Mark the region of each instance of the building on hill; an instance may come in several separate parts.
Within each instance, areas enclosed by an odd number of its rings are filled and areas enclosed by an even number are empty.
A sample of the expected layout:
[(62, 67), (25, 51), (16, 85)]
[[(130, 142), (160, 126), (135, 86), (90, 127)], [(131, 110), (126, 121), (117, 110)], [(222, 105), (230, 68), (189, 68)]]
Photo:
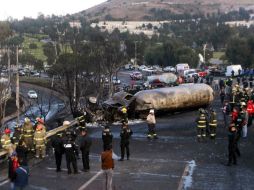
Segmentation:
[(107, 31), (110, 33), (117, 29), (121, 32), (125, 32), (129, 31), (132, 34), (139, 34), (144, 33), (146, 36), (151, 37), (154, 35), (158, 35), (158, 29), (163, 27), (163, 24), (166, 23), (172, 23), (169, 21), (99, 21), (101, 22), (91, 24), (91, 27), (96, 28), (94, 27), (99, 27), (101, 31)]

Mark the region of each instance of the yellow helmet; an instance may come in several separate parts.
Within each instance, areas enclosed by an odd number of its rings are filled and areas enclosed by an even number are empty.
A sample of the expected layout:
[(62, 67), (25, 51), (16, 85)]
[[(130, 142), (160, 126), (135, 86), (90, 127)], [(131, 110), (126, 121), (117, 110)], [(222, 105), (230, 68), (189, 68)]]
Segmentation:
[(127, 110), (124, 106), (121, 111), (123, 112), (121, 113), (127, 113)]

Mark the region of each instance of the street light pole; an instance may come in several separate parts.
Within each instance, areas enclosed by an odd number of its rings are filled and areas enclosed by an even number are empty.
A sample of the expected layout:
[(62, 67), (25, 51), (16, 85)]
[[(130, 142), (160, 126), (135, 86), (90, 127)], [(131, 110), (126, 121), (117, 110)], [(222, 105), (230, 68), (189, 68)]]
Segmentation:
[(19, 94), (20, 90), (19, 85), (19, 74), (18, 70), (19, 66), (18, 53), (18, 46), (16, 46), (16, 65), (17, 69), (16, 78), (16, 98), (17, 114), (17, 126), (19, 126), (20, 114), (20, 107)]

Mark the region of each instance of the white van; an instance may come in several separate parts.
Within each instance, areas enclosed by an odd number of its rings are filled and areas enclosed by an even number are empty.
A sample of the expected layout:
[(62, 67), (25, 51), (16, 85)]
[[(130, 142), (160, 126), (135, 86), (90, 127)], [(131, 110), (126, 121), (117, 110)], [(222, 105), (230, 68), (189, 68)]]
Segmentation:
[(238, 76), (239, 74), (239, 70), (243, 71), (242, 70), (242, 69), (241, 65), (229, 65), (231, 66), (227, 66), (225, 75), (228, 77), (232, 76), (232, 71), (234, 71), (234, 76)]
[(180, 63), (182, 64), (177, 64), (176, 66), (176, 70), (178, 74), (183, 76), (184, 75), (184, 71), (187, 70), (189, 70), (189, 65), (186, 63)]

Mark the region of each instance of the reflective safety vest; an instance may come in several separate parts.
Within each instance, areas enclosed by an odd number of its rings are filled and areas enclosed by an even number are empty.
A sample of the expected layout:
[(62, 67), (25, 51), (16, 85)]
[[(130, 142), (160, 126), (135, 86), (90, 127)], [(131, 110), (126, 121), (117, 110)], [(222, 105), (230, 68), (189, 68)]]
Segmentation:
[(200, 128), (205, 128), (206, 126), (206, 118), (204, 114), (200, 114), (199, 119), (197, 123), (198, 123), (197, 127)]
[(209, 126), (212, 127), (217, 127), (217, 123), (216, 114), (215, 112), (212, 112), (210, 119)]
[(9, 135), (4, 134), (1, 138), (1, 144), (4, 149), (8, 148), (11, 144), (11, 140)]
[(34, 130), (31, 122), (27, 123), (24, 123), (23, 128), (23, 134), (24, 138), (28, 138), (33, 136)]
[(41, 130), (36, 130), (35, 134), (34, 135), (34, 142), (35, 146), (45, 146), (46, 140), (46, 135), (45, 131)]

